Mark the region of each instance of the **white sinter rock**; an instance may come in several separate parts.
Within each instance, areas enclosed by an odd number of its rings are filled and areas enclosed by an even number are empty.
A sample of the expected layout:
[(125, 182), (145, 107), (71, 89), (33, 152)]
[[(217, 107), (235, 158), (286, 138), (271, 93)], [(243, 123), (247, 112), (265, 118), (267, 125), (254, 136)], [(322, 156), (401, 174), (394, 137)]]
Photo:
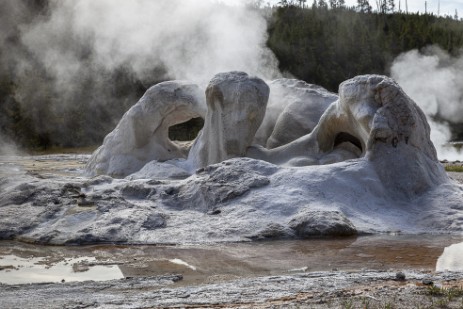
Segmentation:
[(446, 247), (441, 255), (438, 259), (436, 265), (436, 271), (439, 272), (446, 271), (463, 272), (463, 258), (462, 260), (463, 252), (463, 243), (456, 243), (458, 244), (453, 244), (448, 247)]
[[(383, 76), (369, 75), (356, 77), (341, 84), (338, 99), (329, 105), (314, 128), (307, 127), (308, 133), (284, 145), (271, 149), (256, 145), (249, 146), (262, 120), (269, 90), (263, 81), (249, 77), (244, 73), (232, 72), (217, 75), (208, 87), (205, 126), (185, 160), (185, 153), (178, 148), (172, 157), (168, 151), (151, 151), (151, 149), (173, 149), (160, 142), (166, 133), (153, 137), (154, 127), (143, 128), (168, 118), (170, 113), (150, 110), (149, 106), (156, 109), (151, 96), (143, 99), (125, 115), (118, 127), (107, 137), (103, 146), (91, 158), (86, 168), (98, 167), (98, 172), (121, 174), (134, 173), (124, 179), (114, 179), (108, 176), (98, 176), (93, 178), (54, 176), (42, 177), (9, 169), (0, 180), (0, 239), (14, 239), (53, 244), (76, 244), (106, 242), (147, 243), (191, 243), (328, 236), (346, 236), (358, 233), (459, 233), (463, 232), (463, 188), (448, 177), (442, 165), (438, 162), (426, 118), (419, 108), (392, 79)], [(200, 97), (198, 87), (175, 82), (153, 89), (157, 99), (165, 88), (167, 98), (177, 98), (172, 89), (180, 89), (182, 99), (165, 101), (159, 108), (168, 110), (169, 102), (192, 102), (191, 94)], [(136, 148), (137, 131), (151, 147)], [(289, 116), (283, 116), (273, 123), (276, 133), (279, 121), (290, 127)], [(199, 105), (189, 104), (184, 119), (191, 116)], [(149, 111), (142, 117), (137, 110), (143, 108)], [(255, 158), (242, 157), (247, 146), (247, 155)], [(294, 103), (297, 111), (303, 104)], [(163, 159), (154, 158), (163, 152)], [(199, 107), (197, 115), (204, 115)], [(135, 124), (133, 119), (144, 119)], [(300, 113), (309, 113), (303, 107)], [(142, 157), (144, 149), (149, 155)], [(156, 121), (149, 121), (154, 114)]]
[(118, 177), (123, 177), (139, 170), (147, 163), (153, 160), (164, 161), (171, 159), (188, 157), (189, 144), (181, 144), (170, 140), (168, 135), (169, 127), (189, 120), (196, 117), (204, 117), (206, 113), (206, 106), (203, 92), (197, 85), (184, 81), (169, 81), (160, 83), (148, 89), (141, 99), (126, 112), (115, 129), (105, 137), (103, 144), (94, 153), (89, 161), (86, 169), (89, 175), (105, 174)]
[(311, 132), (317, 124), (321, 116), (331, 103), (337, 100), (338, 96), (317, 85), (309, 84), (303, 81), (294, 79), (286, 79), (282, 78), (269, 82), (270, 94), (265, 117), (260, 127), (255, 136), (254, 143), (264, 146), (269, 149), (283, 145)]
[[(392, 79), (383, 76), (371, 75), (367, 75), (354, 78), (345, 82), (340, 85), (340, 98), (329, 106), (312, 132), (289, 143), (273, 149), (268, 149), (258, 146), (253, 146), (248, 149), (248, 156), (277, 164), (293, 166), (328, 164), (366, 156), (376, 167), (386, 182), (387, 174), (406, 171), (414, 175), (414, 179), (423, 178), (424, 188), (428, 188), (433, 183), (441, 183), (446, 176), (442, 169), (434, 167), (438, 163), (435, 149), (430, 140), (430, 128), (423, 113), (419, 108)], [(402, 183), (411, 189), (409, 179), (405, 179)], [(420, 166), (416, 167), (416, 162), (420, 162)], [(398, 166), (398, 170), (393, 170), (394, 166)], [(395, 185), (395, 178), (390, 185)]]
[(203, 129), (199, 134), (189, 153), (188, 160), (191, 166), (195, 168), (200, 168), (232, 158), (245, 156), (247, 149), (251, 144), (258, 129), (264, 117), (269, 94), (269, 88), (263, 80), (255, 77), (249, 77), (245, 72), (230, 72), (216, 74), (207, 87), (206, 92), (206, 100), (208, 107)]

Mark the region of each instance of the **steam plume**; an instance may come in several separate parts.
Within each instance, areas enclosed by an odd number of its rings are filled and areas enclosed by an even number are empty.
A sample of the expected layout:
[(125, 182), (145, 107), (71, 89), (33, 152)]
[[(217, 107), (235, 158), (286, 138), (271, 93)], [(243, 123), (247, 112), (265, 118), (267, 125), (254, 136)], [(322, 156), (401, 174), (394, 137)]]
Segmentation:
[(21, 154), (22, 152), (13, 141), (9, 138), (1, 134), (0, 135), (0, 156), (4, 156), (15, 155)]
[(266, 79), (271, 79), (279, 76), (276, 58), (266, 46), (267, 35), (265, 18), (257, 11), (242, 5), (229, 6), (221, 3), (205, 0), (97, 0), (45, 0), (36, 2), (47, 3), (45, 10), (37, 13), (28, 0), (4, 0), (0, 5), (0, 10), (11, 18), (1, 21), (0, 44), (8, 44), (12, 36), (5, 32), (12, 30), (17, 36), (11, 46), (4, 49), (9, 52), (0, 54), (3, 72), (8, 63), (15, 82), (14, 99), (20, 106), (28, 121), (38, 135), (39, 143), (60, 144), (64, 146), (77, 146), (75, 142), (100, 144), (103, 136), (113, 128), (123, 113), (134, 103), (146, 88), (157, 82), (168, 79), (185, 79), (202, 84), (206, 83), (219, 71), (242, 70)]
[(457, 57), (452, 57), (446, 52), (435, 46), (431, 46), (421, 52), (414, 50), (404, 53), (395, 59), (391, 68), (391, 75), (401, 86), (404, 90), (423, 110), (427, 116), (431, 127), (431, 139), (436, 147), (439, 159), (456, 160), (462, 160), (461, 153), (446, 145), (451, 139), (450, 123), (459, 123), (463, 122), (463, 56)]
[[(26, 44), (61, 81), (66, 86), (82, 68), (82, 53), (91, 52), (93, 56), (91, 62), (107, 70), (112, 70), (126, 64), (140, 78), (144, 80), (152, 78), (153, 69), (162, 66), (170, 78), (208, 81), (215, 73), (226, 70), (242, 70), (265, 77), (272, 77), (277, 73), (275, 57), (265, 45), (267, 36), (265, 19), (258, 13), (243, 6), (229, 6), (208, 1), (178, 0), (139, 0), (135, 1), (115, 0), (100, 0), (96, 1), (82, 0), (53, 0), (50, 18), (39, 22), (24, 32), (23, 40)], [(81, 43), (80, 49), (75, 50), (69, 48), (70, 39)]]

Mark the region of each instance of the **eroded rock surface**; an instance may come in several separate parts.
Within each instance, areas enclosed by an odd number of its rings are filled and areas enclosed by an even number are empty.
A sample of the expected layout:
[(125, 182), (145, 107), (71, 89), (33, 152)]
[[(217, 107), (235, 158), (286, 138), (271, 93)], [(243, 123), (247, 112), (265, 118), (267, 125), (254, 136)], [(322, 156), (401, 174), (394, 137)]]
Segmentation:
[[(341, 84), (339, 98), (328, 106), (311, 132), (272, 150), (257, 145), (249, 147), (263, 118), (269, 89), (263, 81), (239, 72), (217, 74), (206, 91), (208, 106), (204, 128), (185, 160), (187, 149), (180, 149), (169, 141), (160, 143), (169, 125), (192, 116), (201, 104), (194, 100), (201, 95), (197, 86), (181, 82), (168, 83), (150, 90), (123, 118), (121, 122), (89, 160), (87, 167), (117, 176), (131, 174), (122, 180), (103, 175), (91, 178), (75, 173), (71, 175), (28, 173), (15, 166), (0, 171), (0, 239), (15, 239), (52, 244), (115, 243), (191, 243), (344, 235), (385, 232), (421, 233), (432, 232), (454, 233), (463, 231), (463, 188), (448, 177), (438, 160), (429, 136), (429, 127), (422, 112), (392, 79), (383, 76), (369, 75), (356, 77)], [(171, 110), (169, 106), (173, 99), (186, 109)], [(153, 98), (163, 97), (163, 90), (168, 98), (159, 107)], [(315, 89), (317, 99), (322, 91), (315, 87), (303, 86), (310, 93)], [(276, 122), (274, 134), (280, 120), (287, 124), (292, 123), (284, 116)], [(161, 158), (150, 158), (161, 153), (166, 155)], [(245, 151), (252, 158), (242, 157)], [(327, 101), (335, 98), (327, 94)]]
[(34, 174), (22, 173), (1, 177), (0, 186), (0, 239), (15, 239), (30, 242), (55, 244), (128, 243), (144, 244), (199, 243), (205, 242), (246, 241), (260, 239), (281, 239), (349, 235), (357, 233), (393, 233), (463, 232), (463, 190), (452, 182), (445, 183), (406, 200), (401, 194), (391, 194), (391, 189), (386, 187), (367, 158), (316, 167), (283, 168), (260, 160), (245, 158), (234, 158), (199, 170), (186, 179), (147, 178), (137, 179), (116, 179), (105, 175), (89, 179), (85, 177), (50, 175), (46, 178)]
[(269, 149), (275, 148), (293, 141), (311, 132), (317, 124), (321, 116), (332, 102), (338, 99), (337, 95), (328, 91), (322, 87), (304, 82), (300, 80), (283, 78), (275, 80), (269, 83), (270, 91), (270, 96), (266, 111), (265, 117), (255, 136), (254, 143), (264, 146)]
[(264, 117), (269, 94), (269, 88), (263, 80), (255, 77), (250, 77), (244, 72), (218, 73), (210, 82), (206, 90), (206, 99), (208, 108), (203, 129), (190, 150), (188, 160), (193, 167), (200, 168), (232, 158), (245, 156), (247, 149), (251, 144), (258, 129)]
[(423, 193), (434, 186), (449, 181), (446, 173), (437, 160), (436, 151), (430, 139), (430, 129), (424, 114), (419, 108), (392, 79), (383, 76), (365, 75), (348, 80), (340, 85), (340, 98), (329, 106), (312, 132), (288, 144), (272, 149), (255, 146), (248, 149), (248, 156), (279, 164), (298, 166), (327, 164), (364, 157), (372, 166), (385, 186), (398, 194), (409, 196)]
[(105, 137), (103, 145), (95, 151), (87, 165), (87, 173), (92, 176), (100, 174), (105, 174), (120, 177), (126, 176), (139, 170), (147, 163), (153, 160), (164, 161), (177, 158), (187, 158), (189, 146), (174, 142), (169, 139), (168, 133), (169, 127), (189, 120), (196, 117), (204, 117), (206, 113), (205, 99), (202, 91), (197, 85), (184, 81), (169, 81), (160, 83), (150, 88), (136, 104), (126, 112), (115, 129)]

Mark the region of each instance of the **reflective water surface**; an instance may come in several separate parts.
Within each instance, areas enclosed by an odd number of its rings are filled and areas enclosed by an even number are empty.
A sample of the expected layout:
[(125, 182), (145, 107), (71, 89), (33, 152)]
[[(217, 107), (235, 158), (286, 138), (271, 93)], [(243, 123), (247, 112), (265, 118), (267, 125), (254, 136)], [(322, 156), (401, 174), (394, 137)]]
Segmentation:
[(463, 236), (433, 235), (396, 236), (388, 235), (378, 235), (344, 239), (281, 241), (184, 246), (128, 246), (100, 245), (76, 247), (43, 246), (31, 245), (14, 242), (0, 242), (0, 283), (11, 284), (37, 282), (51, 282), (118, 279), (123, 277), (152, 276), (168, 274), (182, 274), (184, 279), (176, 284), (184, 285), (223, 281), (241, 277), (287, 274), (298, 272), (326, 270), (353, 270), (372, 269), (377, 270), (398, 269), (414, 269), (434, 271), (450, 270), (455, 271), (463, 271)]
[(50, 261), (45, 257), (34, 257), (24, 258), (13, 255), (6, 255), (1, 257), (0, 262), (0, 269), (4, 268), (0, 278), (0, 283), (15, 284), (27, 283), (50, 282), (81, 281), (93, 280), (96, 281), (101, 281), (124, 278), (123, 274), (116, 265), (96, 265), (93, 263), (97, 260), (93, 257), (65, 258), (61, 260)]

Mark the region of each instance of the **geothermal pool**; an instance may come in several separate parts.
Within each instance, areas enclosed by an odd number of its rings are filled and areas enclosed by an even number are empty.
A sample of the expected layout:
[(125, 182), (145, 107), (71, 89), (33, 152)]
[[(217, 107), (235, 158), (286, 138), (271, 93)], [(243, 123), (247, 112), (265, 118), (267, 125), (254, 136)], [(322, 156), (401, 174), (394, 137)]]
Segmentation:
[(220, 282), (239, 278), (287, 274), (316, 271), (344, 271), (406, 269), (430, 271), (463, 271), (463, 236), (431, 236), (377, 235), (345, 239), (290, 241), (271, 241), (252, 243), (238, 243), (211, 245), (181, 246), (129, 246), (107, 245), (79, 246), (40, 246), (8, 241), (0, 242), (0, 284), (18, 284), (44, 282), (100, 281), (133, 277), (145, 277), (179, 273), (184, 278), (175, 285), (191, 285)]

